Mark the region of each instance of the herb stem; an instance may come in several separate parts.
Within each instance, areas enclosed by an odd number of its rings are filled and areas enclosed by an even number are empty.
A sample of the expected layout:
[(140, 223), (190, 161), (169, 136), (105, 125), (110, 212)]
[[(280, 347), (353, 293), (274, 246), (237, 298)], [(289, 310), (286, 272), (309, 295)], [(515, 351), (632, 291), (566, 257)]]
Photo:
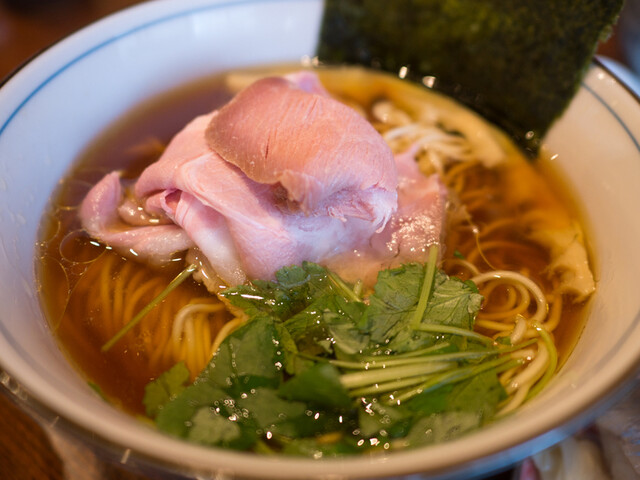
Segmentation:
[(395, 367), (350, 373), (341, 375), (340, 381), (345, 388), (351, 389), (388, 381), (413, 377), (444, 370), (452, 366), (452, 362), (431, 362), (416, 365)]
[(358, 296), (339, 276), (332, 272), (328, 272), (328, 277), (343, 295), (349, 300), (357, 302), (361, 302), (361, 300)]
[(393, 402), (396, 403), (405, 401), (421, 393), (430, 391), (450, 383), (456, 383), (477, 375), (491, 369), (507, 365), (510, 367), (522, 364), (522, 360), (516, 359), (511, 359), (508, 357), (502, 357), (497, 359), (481, 363), (482, 364), (467, 367), (463, 367), (436, 375), (432, 375), (430, 379), (420, 385), (416, 388), (395, 397)]
[[(433, 345), (432, 346), (417, 350), (404, 352), (405, 353), (394, 354), (394, 356), (399, 357), (410, 357), (428, 355), (433, 353), (444, 349), (452, 345), (450, 342), (444, 341), (446, 342), (440, 342)], [(373, 360), (377, 357), (372, 357)]]
[(435, 375), (431, 373), (416, 377), (410, 378), (378, 383), (360, 388), (350, 390), (349, 394), (354, 397), (359, 397), (369, 395), (378, 395), (383, 393), (396, 391), (402, 389), (416, 386), (426, 381)]
[(543, 326), (534, 322), (533, 326), (538, 332), (548, 350), (549, 355), (549, 359), (545, 373), (542, 377), (529, 391), (526, 397), (526, 400), (530, 399), (542, 390), (546, 385), (554, 374), (557, 367), (558, 359), (557, 350), (550, 335)]
[(164, 300), (164, 298), (188, 278), (197, 269), (197, 265), (193, 264), (188, 266), (173, 279), (166, 287), (126, 324), (108, 341), (101, 347), (101, 352), (106, 352), (125, 335), (133, 328), (154, 308)]
[(438, 245), (434, 244), (430, 248), (427, 262), (425, 266), (425, 274), (421, 289), (419, 300), (410, 323), (414, 330), (422, 321), (433, 287), (436, 269), (437, 259), (439, 251)]
[(489, 337), (485, 336), (474, 331), (448, 325), (428, 324), (421, 324), (413, 327), (418, 330), (432, 333), (451, 334), (471, 338), (489, 346), (494, 346), (495, 344), (494, 340)]
[(497, 349), (480, 350), (460, 352), (454, 352), (442, 354), (396, 358), (393, 356), (386, 358), (382, 357), (374, 360), (353, 361), (335, 360), (328, 360), (333, 366), (349, 369), (366, 370), (381, 369), (398, 366), (416, 364), (421, 364), (431, 362), (442, 362), (459, 361), (501, 354), (502, 352)]

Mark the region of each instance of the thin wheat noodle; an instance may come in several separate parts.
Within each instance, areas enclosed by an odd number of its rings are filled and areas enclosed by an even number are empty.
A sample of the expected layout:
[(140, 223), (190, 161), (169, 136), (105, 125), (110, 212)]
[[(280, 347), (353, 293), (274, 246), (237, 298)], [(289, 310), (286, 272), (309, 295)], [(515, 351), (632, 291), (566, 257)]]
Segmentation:
[(549, 358), (549, 354), (547, 349), (543, 342), (538, 342), (538, 351), (534, 359), (520, 372), (510, 381), (506, 388), (507, 393), (511, 394), (520, 388), (523, 384), (532, 384), (542, 376), (546, 369)]
[[(521, 312), (517, 310), (522, 301), (526, 301), (528, 307), (528, 300), (518, 300), (518, 298), (525, 299), (529, 297), (528, 292), (522, 287), (518, 289), (519, 284), (502, 279), (498, 279), (493, 281), (488, 281), (481, 290), (482, 294), (485, 298), (485, 302), (489, 301), (494, 293), (498, 287), (504, 287), (506, 295), (505, 301), (500, 304), (494, 299), (491, 305), (491, 313), (484, 310), (480, 312), (483, 317), (491, 319), (496, 311), (500, 318), (510, 315), (515, 315)], [(520, 296), (516, 295), (520, 292)]]
[[(487, 241), (482, 243), (482, 252), (486, 252), (489, 250), (497, 249), (504, 250), (508, 249), (518, 251), (529, 251), (532, 249), (530, 247), (525, 245), (519, 244), (515, 242), (506, 240), (494, 240), (492, 241)], [(478, 245), (478, 248), (474, 250), (467, 255), (467, 259), (471, 262), (476, 262), (482, 254)]]
[(164, 308), (159, 311), (157, 322), (158, 323), (145, 330), (150, 333), (147, 338), (149, 343), (146, 346), (147, 354), (152, 358), (157, 358), (165, 347), (169, 337), (168, 332), (168, 327), (173, 319), (170, 316), (170, 308)]
[(510, 339), (512, 344), (517, 344), (521, 342), (527, 332), (527, 322), (525, 318), (520, 316), (517, 320), (514, 329), (510, 335)]
[(187, 363), (190, 367), (190, 371), (194, 368), (195, 362), (195, 348), (196, 343), (193, 318), (186, 319), (184, 326), (184, 331), (183, 342), (186, 346), (186, 353)]
[(530, 388), (531, 388), (531, 384), (527, 384), (518, 389), (505, 405), (504, 407), (497, 412), (496, 416), (501, 416), (506, 414), (514, 410), (522, 404), (525, 400)]
[[(527, 339), (539, 338), (541, 336), (540, 335), (537, 329), (528, 325), (524, 338)], [(540, 324), (541, 328), (544, 328), (544, 324)], [(553, 336), (552, 332), (547, 332), (552, 336), (553, 338)]]
[(208, 328), (205, 329), (205, 332), (203, 340), (204, 347), (203, 352), (205, 360), (205, 364), (210, 358), (210, 351), (212, 343), (211, 332), (211, 328), (210, 324), (206, 324)]
[(511, 358), (517, 359), (532, 360), (535, 356), (537, 352), (534, 349), (530, 348), (524, 348), (520, 349), (510, 353)]
[(541, 324), (547, 332), (553, 332), (560, 322), (563, 305), (563, 299), (561, 294), (556, 294), (550, 304), (549, 314), (547, 318), (547, 321)]
[[(131, 290), (133, 292), (128, 299), (123, 293), (122, 300), (125, 305), (121, 320), (122, 325), (124, 325), (136, 315), (136, 313), (144, 307), (144, 303), (140, 304), (142, 297), (148, 293), (158, 289), (159, 285), (155, 284), (156, 282), (149, 281), (140, 285), (136, 288), (132, 287)], [(141, 327), (144, 328), (144, 323), (141, 322)], [(148, 317), (142, 320), (148, 320)]]
[(197, 316), (199, 317), (194, 318), (194, 327), (196, 338), (196, 354), (197, 362), (198, 369), (206, 363), (206, 358), (205, 349), (203, 345), (204, 335), (204, 331), (207, 327), (207, 319), (202, 315)]
[(211, 347), (211, 356), (213, 356), (220, 346), (222, 342), (227, 336), (244, 323), (245, 319), (237, 317), (224, 324), (223, 326), (218, 332)]
[(446, 260), (447, 263), (452, 266), (459, 266), (470, 271), (472, 277), (473, 276), (480, 274), (480, 270), (472, 263), (465, 259), (464, 259), (454, 257)]
[(196, 304), (192, 303), (185, 306), (175, 315), (172, 328), (172, 341), (176, 343), (180, 341), (180, 337), (183, 327), (184, 322), (191, 316), (198, 312), (203, 312), (212, 313), (224, 311), (225, 307), (222, 303), (216, 304)]
[(496, 321), (478, 319), (475, 323), (476, 326), (487, 330), (492, 330), (502, 332), (510, 331), (513, 329), (513, 325)]
[(543, 292), (537, 284), (527, 277), (517, 272), (501, 270), (497, 270), (480, 274), (470, 279), (477, 285), (496, 278), (504, 278), (513, 280), (521, 283), (532, 293), (537, 305), (537, 309), (535, 313), (530, 319), (532, 321), (542, 323), (547, 314), (548, 305)]
[(510, 218), (504, 218), (506, 219), (497, 220), (490, 223), (484, 226), (479, 232), (479, 237), (484, 237), (490, 234), (492, 234), (496, 231), (506, 227), (512, 226), (516, 224), (515, 220)]
[(521, 368), (521, 366), (516, 366), (506, 370), (499, 375), (499, 381), (503, 386), (507, 385), (511, 378), (513, 378), (516, 374)]
[(167, 308), (161, 310), (160, 315), (159, 324), (154, 328), (152, 330), (154, 334), (154, 340), (160, 343), (165, 344), (170, 336), (171, 326), (173, 321), (173, 317), (172, 312), (175, 310)]
[(167, 338), (163, 341), (158, 341), (156, 348), (152, 349), (149, 353), (149, 365), (152, 370), (158, 370), (161, 366), (166, 364), (166, 360), (165, 356), (168, 344)]

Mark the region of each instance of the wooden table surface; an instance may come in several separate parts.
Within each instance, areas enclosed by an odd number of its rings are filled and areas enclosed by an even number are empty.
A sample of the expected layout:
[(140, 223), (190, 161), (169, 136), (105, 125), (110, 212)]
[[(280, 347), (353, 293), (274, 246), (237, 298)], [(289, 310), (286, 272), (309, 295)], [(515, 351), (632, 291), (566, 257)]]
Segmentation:
[[(106, 463), (97, 459), (80, 444), (67, 443), (59, 444), (62, 440), (50, 437), (37, 423), (14, 404), (11, 396), (7, 396), (4, 387), (0, 384), (0, 479), (7, 480), (104, 480), (110, 479), (139, 480), (147, 478), (127, 471), (118, 466)], [(0, 0), (0, 81), (38, 52), (76, 30), (106, 15), (141, 2), (137, 0)], [(620, 60), (615, 39), (601, 48), (602, 52)], [(493, 479), (510, 479), (510, 473), (506, 472)]]

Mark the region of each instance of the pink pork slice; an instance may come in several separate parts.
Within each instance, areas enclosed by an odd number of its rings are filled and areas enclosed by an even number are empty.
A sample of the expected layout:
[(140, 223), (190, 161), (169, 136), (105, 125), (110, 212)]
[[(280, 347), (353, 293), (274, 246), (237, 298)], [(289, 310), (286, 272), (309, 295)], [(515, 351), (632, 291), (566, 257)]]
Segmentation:
[[(256, 132), (274, 118), (274, 111), (258, 107), (254, 109), (241, 98), (212, 114), (196, 118), (173, 139), (159, 160), (145, 170), (134, 187), (135, 204), (145, 205), (146, 214), (175, 223), (171, 225), (140, 226), (139, 222), (127, 224), (132, 218), (115, 173), (104, 178), (87, 196), (81, 210), (83, 223), (90, 234), (120, 250), (130, 249), (126, 239), (149, 236), (148, 243), (154, 247), (146, 250), (143, 243), (136, 243), (138, 257), (148, 259), (160, 250), (163, 260), (172, 252), (195, 246), (200, 248), (220, 277), (231, 286), (251, 278), (271, 278), (277, 268), (307, 260), (319, 262), (367, 243), (374, 233), (383, 229), (396, 207), (396, 175), (395, 162), (389, 149), (374, 129), (354, 111), (328, 98), (315, 77), (305, 73), (290, 77), (310, 92), (304, 92), (289, 80), (271, 79), (260, 81), (254, 89), (279, 90), (291, 107), (285, 122), (277, 122), (283, 130), (305, 122), (306, 128), (296, 130), (293, 136), (275, 129), (267, 150), (278, 155), (262, 156), (260, 169), (250, 169), (250, 162), (231, 163), (211, 148), (211, 132), (222, 114), (235, 118), (254, 120), (255, 124), (246, 123), (246, 128)], [(331, 123), (341, 125), (350, 132), (346, 139), (343, 131), (327, 128)], [(298, 188), (302, 182), (312, 191), (308, 196)], [(311, 155), (309, 162), (296, 161), (300, 155)], [(270, 163), (275, 174), (269, 176), (264, 163)], [(339, 133), (341, 137), (332, 142), (330, 137)], [(323, 105), (320, 109), (310, 105)]]
[(373, 285), (380, 270), (399, 266), (404, 263), (426, 261), (430, 247), (441, 243), (443, 226), (446, 213), (447, 190), (438, 175), (426, 176), (420, 172), (413, 154), (413, 148), (395, 156), (398, 174), (398, 208), (382, 231), (374, 233), (366, 244), (352, 251), (339, 254), (325, 261), (327, 267), (338, 272), (344, 280), (354, 282), (361, 279), (366, 285)]
[(128, 255), (137, 257), (147, 262), (160, 265), (169, 261), (174, 253), (190, 248), (195, 245), (184, 230), (175, 224), (158, 224), (150, 223), (145, 226), (134, 226), (122, 220), (119, 214), (118, 208), (123, 202), (123, 195), (120, 177), (116, 171), (108, 174), (97, 184), (90, 191), (82, 202), (79, 214), (83, 226), (88, 233), (108, 245), (119, 250)]
[(298, 208), (308, 215), (327, 215), (338, 218), (355, 217), (371, 222), (378, 228), (383, 227), (396, 207), (397, 176), (391, 151), (383, 139), (371, 125), (352, 109), (333, 99), (325, 92), (316, 75), (309, 72), (303, 72), (287, 78), (271, 77), (257, 81), (234, 97), (212, 120), (206, 132), (208, 144), (228, 162), (238, 167), (251, 179), (259, 183), (277, 186), (289, 202), (290, 208)]

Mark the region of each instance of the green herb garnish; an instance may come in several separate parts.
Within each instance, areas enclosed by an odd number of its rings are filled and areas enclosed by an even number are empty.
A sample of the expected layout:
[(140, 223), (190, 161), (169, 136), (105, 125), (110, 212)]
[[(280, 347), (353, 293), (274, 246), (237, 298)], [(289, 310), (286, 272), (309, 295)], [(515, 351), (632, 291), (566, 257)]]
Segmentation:
[(308, 263), (279, 270), (276, 282), (262, 281), (229, 289), (223, 295), (233, 304), (244, 309), (250, 319), (223, 341), (218, 352), (192, 385), (185, 387), (186, 369), (179, 364), (147, 386), (145, 400), (148, 412), (162, 431), (202, 444), (267, 453), (278, 452), (316, 457), (335, 456), (363, 451), (414, 446), (454, 438), (489, 421), (506, 395), (496, 375), (520, 363), (505, 355), (517, 346), (501, 345), (473, 332), (473, 322), (483, 300), (473, 285), (447, 276), (436, 268), (437, 251), (435, 247), (426, 265), (410, 264), (380, 272), (374, 291), (364, 300), (350, 285), (316, 264)]

